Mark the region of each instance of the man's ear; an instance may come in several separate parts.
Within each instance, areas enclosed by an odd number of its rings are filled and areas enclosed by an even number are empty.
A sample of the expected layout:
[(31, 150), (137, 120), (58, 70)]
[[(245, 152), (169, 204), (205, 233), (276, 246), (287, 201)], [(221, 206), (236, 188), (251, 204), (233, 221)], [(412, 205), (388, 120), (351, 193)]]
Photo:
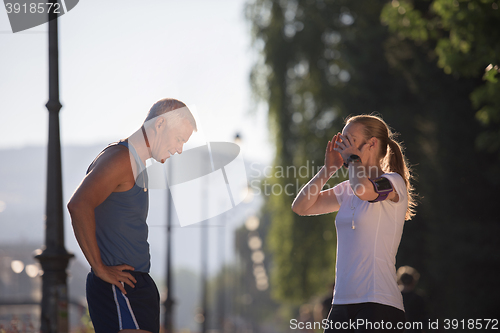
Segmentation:
[(368, 141), (370, 149), (375, 148), (379, 147), (378, 146), (378, 139), (375, 137), (373, 137), (368, 140)]
[(160, 132), (164, 130), (166, 126), (166, 122), (164, 118), (160, 116), (161, 117), (157, 117), (156, 121), (155, 119), (154, 127), (156, 131), (156, 132)]

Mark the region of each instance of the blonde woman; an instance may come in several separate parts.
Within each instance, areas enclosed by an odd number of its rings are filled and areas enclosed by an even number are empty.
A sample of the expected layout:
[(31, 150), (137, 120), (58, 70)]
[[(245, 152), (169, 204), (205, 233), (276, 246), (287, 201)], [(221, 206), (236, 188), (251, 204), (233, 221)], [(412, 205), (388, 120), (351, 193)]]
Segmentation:
[[(337, 233), (337, 253), (334, 297), (328, 319), (323, 325), (325, 332), (348, 331), (357, 332), (404, 331), (405, 316), (402, 296), (396, 281), (395, 259), (401, 238), (405, 220), (409, 220), (414, 214), (415, 201), (412, 187), (410, 183), (410, 172), (400, 146), (387, 125), (380, 117), (371, 115), (360, 115), (348, 119), (342, 133), (338, 133), (328, 142), (325, 157), (325, 164), (321, 169), (301, 190), (292, 204), (292, 210), (300, 215), (320, 215), (338, 211), (335, 222)], [(321, 190), (329, 179), (343, 166), (348, 167), (349, 179), (330, 189)]]

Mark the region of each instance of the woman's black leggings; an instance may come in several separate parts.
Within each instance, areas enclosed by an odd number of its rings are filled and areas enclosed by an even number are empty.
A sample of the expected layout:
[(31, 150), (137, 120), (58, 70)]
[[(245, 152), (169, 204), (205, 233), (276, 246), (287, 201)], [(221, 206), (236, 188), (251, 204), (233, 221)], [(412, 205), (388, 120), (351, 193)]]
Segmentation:
[(404, 325), (406, 321), (404, 311), (391, 306), (375, 303), (357, 303), (359, 304), (332, 305), (328, 318), (328, 322), (323, 333), (342, 332), (371, 332), (375, 333), (384, 332), (404, 332)]

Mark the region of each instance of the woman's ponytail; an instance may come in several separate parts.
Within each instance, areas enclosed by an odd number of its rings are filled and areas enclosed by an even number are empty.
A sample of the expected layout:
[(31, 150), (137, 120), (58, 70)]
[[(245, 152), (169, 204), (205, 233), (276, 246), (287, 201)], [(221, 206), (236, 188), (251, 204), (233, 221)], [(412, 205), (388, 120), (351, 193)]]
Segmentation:
[(403, 156), (401, 147), (399, 143), (390, 138), (389, 139), (388, 144), (390, 148), (382, 164), (386, 166), (387, 169), (391, 172), (396, 172), (402, 176), (405, 182), (408, 187), (409, 179), (410, 175)]
[(408, 201), (408, 207), (405, 218), (406, 220), (410, 220), (415, 214), (415, 208), (417, 204), (415, 198), (414, 189), (410, 182), (410, 179), (412, 176), (402, 149), (401, 144), (391, 138), (392, 132), (389, 136), (388, 143), (389, 149), (382, 163), (383, 168), (390, 172), (394, 172), (398, 173), (402, 177), (405, 182), (407, 191)]

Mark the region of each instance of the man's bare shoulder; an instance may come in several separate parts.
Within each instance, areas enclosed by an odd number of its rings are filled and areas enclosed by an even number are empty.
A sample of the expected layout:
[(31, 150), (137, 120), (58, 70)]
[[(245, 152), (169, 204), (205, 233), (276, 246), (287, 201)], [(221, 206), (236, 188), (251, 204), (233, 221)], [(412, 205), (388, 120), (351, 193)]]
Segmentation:
[(99, 154), (92, 165), (91, 169), (86, 176), (73, 195), (71, 201), (75, 206), (82, 205), (94, 208), (101, 204), (112, 192), (121, 192), (126, 191), (133, 187), (134, 181), (128, 150), (126, 147), (117, 145), (109, 147)]
[(93, 163), (90, 167), (89, 172), (95, 170), (99, 170), (111, 168), (117, 171), (120, 169), (128, 169), (130, 172), (130, 157), (128, 148), (122, 145), (115, 145), (107, 148), (100, 153), (96, 158)]
[(106, 184), (108, 191), (117, 192), (125, 191), (131, 188), (135, 182), (131, 160), (128, 148), (122, 145), (115, 145), (105, 149), (96, 159), (92, 165), (86, 178), (85, 181), (94, 188), (98, 188)]

